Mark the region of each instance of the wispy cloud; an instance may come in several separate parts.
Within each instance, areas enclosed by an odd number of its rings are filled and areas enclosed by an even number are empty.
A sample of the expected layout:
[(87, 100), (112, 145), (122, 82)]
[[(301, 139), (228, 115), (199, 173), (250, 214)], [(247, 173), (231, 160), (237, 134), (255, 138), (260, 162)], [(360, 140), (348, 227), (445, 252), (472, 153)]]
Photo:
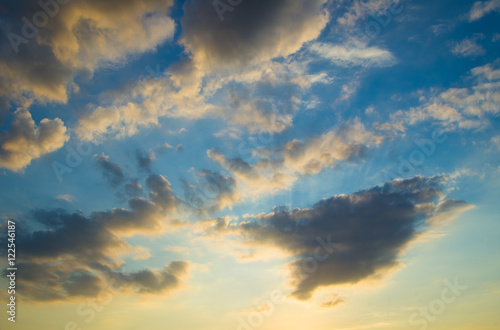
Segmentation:
[(473, 38), (465, 39), (461, 41), (454, 44), (451, 51), (454, 55), (464, 57), (475, 57), (485, 55), (486, 51), (482, 46), (478, 44), (478, 36)]
[(373, 46), (370, 47), (360, 43), (354, 43), (343, 45), (337, 45), (322, 43), (313, 43), (310, 47), (310, 49), (322, 57), (329, 60), (334, 63), (341, 66), (353, 66), (353, 65), (369, 67), (369, 66), (382, 67), (390, 66), (396, 63), (396, 59), (389, 51)]
[(472, 8), (469, 13), (469, 21), (472, 22), (478, 20), (482, 18), (486, 15), (492, 12), (496, 12), (500, 11), (500, 0), (489, 0), (485, 1), (479, 1), (475, 2)]
[(76, 201), (76, 198), (73, 196), (69, 194), (64, 194), (66, 195), (60, 195), (56, 196), (56, 199), (70, 203), (72, 203)]

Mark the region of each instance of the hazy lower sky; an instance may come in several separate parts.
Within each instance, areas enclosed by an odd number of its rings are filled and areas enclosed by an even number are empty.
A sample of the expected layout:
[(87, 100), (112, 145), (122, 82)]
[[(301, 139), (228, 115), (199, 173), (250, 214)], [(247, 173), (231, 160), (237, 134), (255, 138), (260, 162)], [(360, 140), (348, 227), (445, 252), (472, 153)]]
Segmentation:
[[(473, 330), (500, 329), (500, 255), (498, 194), (500, 186), (500, 1), (424, 0), (25, 0), (0, 3), (0, 212), (2, 329), (71, 330), (219, 330), (400, 329)], [(7, 256), (8, 220), (16, 223), (16, 322), (8, 321), (9, 286)]]

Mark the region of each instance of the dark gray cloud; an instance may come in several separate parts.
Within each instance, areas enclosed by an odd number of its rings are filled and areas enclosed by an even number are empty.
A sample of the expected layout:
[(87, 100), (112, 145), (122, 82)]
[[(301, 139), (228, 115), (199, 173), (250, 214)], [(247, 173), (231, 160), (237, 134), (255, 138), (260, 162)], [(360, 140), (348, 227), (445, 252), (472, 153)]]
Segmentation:
[[(5, 117), (6, 117), (9, 112), (10, 107), (10, 103), (8, 97), (5, 95), (0, 94), (0, 124), (1, 126), (4, 122)], [(0, 90), (4, 90), (3, 84), (4, 83), (0, 82)]]
[[(162, 175), (152, 175), (146, 179), (146, 185), (149, 192), (149, 199), (133, 197), (129, 201), (129, 209), (116, 209), (100, 212), (92, 212), (89, 217), (79, 213), (69, 213), (62, 209), (34, 211), (30, 217), (32, 227), (27, 227), (25, 221), (17, 221), (19, 227), (16, 239), (19, 257), (18, 267), (23, 270), (18, 277), (19, 291), (27, 300), (38, 301), (74, 300), (86, 297), (95, 297), (111, 288), (119, 292), (132, 290), (140, 294), (164, 294), (179, 287), (187, 274), (189, 263), (184, 261), (174, 261), (167, 265), (161, 271), (144, 270), (136, 272), (125, 272), (121, 269), (123, 256), (140, 254), (142, 250), (132, 246), (121, 237), (160, 232), (168, 226), (176, 228), (187, 224), (170, 216), (176, 210), (177, 200), (172, 191), (169, 183)], [(1, 238), (2, 250), (4, 249), (6, 236)]]
[(143, 294), (155, 294), (167, 292), (180, 286), (181, 284), (181, 278), (187, 275), (189, 264), (183, 261), (173, 261), (159, 272), (154, 272), (150, 270), (145, 270), (128, 274), (118, 273), (114, 275), (120, 279), (120, 283), (137, 288), (138, 293)]
[(129, 236), (139, 233), (150, 233), (161, 232), (169, 221), (166, 216), (173, 213), (176, 209), (177, 199), (172, 190), (170, 184), (167, 179), (160, 175), (152, 174), (146, 180), (146, 185), (149, 190), (149, 199), (134, 197), (128, 201), (129, 209), (118, 208), (106, 211), (94, 212), (91, 214), (91, 218), (106, 228), (121, 235)]
[(241, 199), (236, 189), (236, 180), (231, 177), (226, 177), (220, 173), (208, 170), (202, 170), (197, 173), (196, 182), (192, 183), (183, 180), (184, 198), (181, 202), (182, 206), (187, 208), (192, 212), (199, 215), (205, 215), (231, 206)]
[(173, 192), (169, 181), (164, 177), (160, 175), (153, 174), (149, 176), (146, 180), (146, 185), (150, 191), (150, 197), (151, 201), (155, 203), (161, 207), (165, 211), (173, 211), (175, 207), (176, 202), (176, 198)]
[(125, 179), (125, 176), (121, 167), (117, 164), (113, 163), (109, 160), (109, 156), (103, 154), (95, 158), (98, 167), (103, 171), (103, 178), (113, 187), (117, 187), (123, 183)]
[(125, 194), (126, 192), (127, 196), (134, 197), (138, 197), (143, 195), (143, 192), (141, 184), (140, 184), (138, 179), (132, 179), (129, 183), (125, 185)]
[(135, 153), (137, 163), (140, 169), (145, 171), (149, 173), (151, 173), (151, 164), (154, 162), (155, 158), (155, 154), (151, 151), (143, 152), (145, 151), (136, 150), (136, 155)]
[(403, 250), (433, 223), (446, 220), (439, 216), (446, 212), (448, 217), (471, 206), (465, 202), (449, 200), (439, 203), (445, 178), (441, 177), (426, 178), (416, 177), (412, 179), (391, 181), (382, 186), (347, 195), (336, 196), (321, 201), (309, 209), (296, 209), (292, 210), (277, 208), (273, 213), (243, 222), (236, 227), (221, 226), (218, 222), (209, 232), (239, 234), (250, 246), (274, 246), (284, 250), (297, 258), (290, 265), (294, 289), (291, 295), (300, 300), (308, 300), (317, 288), (326, 286), (357, 283), (381, 274), (399, 265), (398, 259)]
[[(24, 0), (17, 2), (2, 3), (0, 15), (0, 81), (5, 82), (0, 90), (0, 98), (5, 97), (16, 102), (22, 102), (25, 97), (44, 102), (51, 101), (66, 103), (70, 92), (79, 90), (73, 83), (73, 79), (77, 76), (85, 79), (91, 77), (94, 71), (105, 63), (111, 63), (124, 60), (130, 54), (143, 52), (152, 49), (173, 35), (175, 27), (173, 22), (167, 15), (173, 1), (155, 0), (141, 1), (127, 0), (123, 1), (73, 0), (63, 4), (53, 1)], [(123, 22), (127, 22), (127, 28), (123, 27)]]
[(103, 282), (100, 277), (93, 274), (89, 272), (82, 270), (78, 270), (73, 272), (69, 278), (62, 285), (64, 289), (70, 296), (93, 297), (97, 296), (101, 291), (103, 286)]
[(17, 240), (18, 244), (22, 249), (24, 256), (40, 260), (57, 258), (66, 255), (72, 255), (82, 259), (107, 260), (106, 256), (111, 254), (118, 249), (122, 249), (126, 247), (126, 243), (104, 228), (103, 221), (90, 219), (80, 214), (69, 214), (61, 210), (53, 210), (49, 211), (39, 211), (35, 212), (33, 218), (50, 229), (44, 230), (39, 230), (26, 234), (20, 234)]
[(187, 2), (184, 7), (185, 14), (181, 21), (183, 30), (182, 41), (193, 54), (196, 62), (213, 68), (230, 65), (241, 66), (281, 56), (286, 56), (300, 49), (303, 43), (316, 38), (326, 24), (326, 18), (321, 11), (326, 0), (277, 0), (273, 1), (261, 0), (243, 1), (231, 11), (227, 11), (223, 16), (223, 22), (212, 1), (192, 0)]

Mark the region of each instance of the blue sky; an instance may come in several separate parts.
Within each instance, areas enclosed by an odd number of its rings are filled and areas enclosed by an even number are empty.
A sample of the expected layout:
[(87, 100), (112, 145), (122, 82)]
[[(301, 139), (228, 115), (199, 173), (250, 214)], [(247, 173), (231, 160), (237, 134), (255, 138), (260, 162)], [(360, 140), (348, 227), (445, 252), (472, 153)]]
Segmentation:
[[(242, 328), (281, 329), (413, 329), (496, 329), (500, 323), (494, 308), (500, 293), (497, 243), (500, 133), (499, 1), (321, 0), (238, 1), (168, 0), (47, 2), (53, 15), (47, 15), (36, 1), (25, 1), (21, 4), (3, 4), (0, 16), (0, 207), (2, 218), (17, 221), (19, 301), (31, 316), (18, 315), (25, 328), (62, 329), (72, 322), (86, 329), (104, 329), (114, 322), (124, 329), (186, 329), (227, 329)], [(468, 288), (443, 310), (427, 318), (421, 311), (435, 302), (445, 284), (458, 280)], [(86, 320), (78, 306), (104, 294), (112, 294), (112, 302), (102, 307), (98, 317)], [(255, 303), (275, 290), (280, 290), (281, 304)], [(332, 250), (325, 260), (318, 259), (319, 239), (328, 241)], [(309, 261), (317, 266), (305, 277), (301, 274)], [(34, 22), (39, 25), (33, 36), (26, 32)], [(260, 320), (258, 326), (249, 323), (252, 316)], [(47, 17), (46, 22), (36, 22), (37, 15)]]

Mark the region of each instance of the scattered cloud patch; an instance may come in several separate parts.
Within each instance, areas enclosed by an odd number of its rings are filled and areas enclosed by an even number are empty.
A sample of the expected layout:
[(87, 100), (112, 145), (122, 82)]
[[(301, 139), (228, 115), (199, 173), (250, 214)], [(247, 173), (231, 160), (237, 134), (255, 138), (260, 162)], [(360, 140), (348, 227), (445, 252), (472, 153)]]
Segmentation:
[(56, 196), (56, 199), (70, 203), (72, 203), (76, 201), (76, 198), (73, 196), (69, 194), (64, 194), (66, 195), (60, 195)]
[(392, 53), (386, 50), (373, 46), (369, 47), (361, 43), (355, 43), (344, 45), (336, 45), (316, 42), (311, 45), (310, 48), (313, 52), (337, 65), (342, 66), (387, 67), (395, 64), (396, 60)]
[(0, 167), (8, 169), (15, 172), (20, 172), (34, 160), (55, 151), (61, 148), (69, 139), (69, 134), (67, 134), (67, 129), (62, 121), (58, 118), (41, 120), (37, 127), (29, 112), (23, 108), (15, 112), (13, 120), (8, 131), (0, 131)]
[(486, 50), (482, 46), (477, 43), (477, 38), (470, 38), (464, 40), (460, 42), (455, 43), (451, 51), (455, 56), (466, 57), (474, 57), (481, 56), (486, 54)]
[(472, 22), (478, 20), (482, 18), (486, 15), (492, 12), (496, 12), (500, 11), (500, 0), (488, 0), (486, 1), (479, 1), (475, 2), (469, 13), (469, 21)]

